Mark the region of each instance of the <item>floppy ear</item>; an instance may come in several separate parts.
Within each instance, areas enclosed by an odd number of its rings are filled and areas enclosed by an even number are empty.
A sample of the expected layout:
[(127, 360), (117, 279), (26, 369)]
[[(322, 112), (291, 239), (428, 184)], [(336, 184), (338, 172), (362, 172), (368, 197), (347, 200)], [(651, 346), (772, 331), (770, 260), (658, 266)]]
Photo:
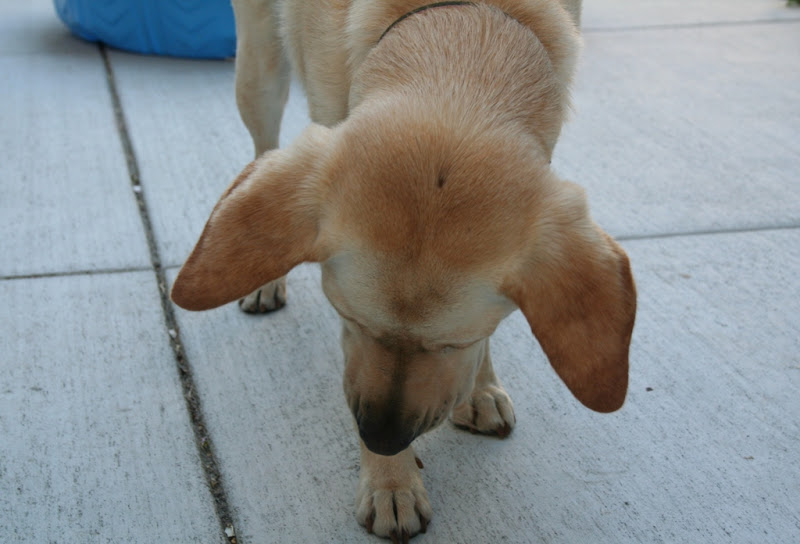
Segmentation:
[(288, 149), (269, 151), (248, 165), (222, 196), (213, 211), (198, 242), (182, 268), (172, 288), (171, 298), (177, 305), (190, 310), (211, 309), (244, 296), (264, 284), (282, 276), (301, 262), (321, 260), (323, 252), (318, 227), (326, 183), (320, 171), (320, 157), (324, 156), (329, 137), (329, 129), (313, 124)]
[(628, 381), (628, 355), (636, 308), (636, 291), (627, 255), (621, 247), (589, 218), (582, 189), (566, 182), (561, 186), (565, 190), (537, 226), (532, 254), (523, 267), (522, 276), (511, 281), (507, 293), (520, 308), (554, 369), (577, 399), (590, 409), (600, 412), (616, 411), (624, 403)]

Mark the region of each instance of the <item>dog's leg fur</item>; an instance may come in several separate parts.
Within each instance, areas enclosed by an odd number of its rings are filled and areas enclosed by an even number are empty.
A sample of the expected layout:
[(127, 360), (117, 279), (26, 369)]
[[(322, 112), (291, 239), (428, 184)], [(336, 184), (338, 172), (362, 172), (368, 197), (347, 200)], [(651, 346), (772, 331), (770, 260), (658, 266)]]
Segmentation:
[(581, 24), (582, 0), (562, 0), (562, 3), (567, 11), (569, 12), (575, 22), (576, 26), (580, 28)]
[(420, 470), (413, 448), (409, 447), (394, 456), (384, 456), (372, 453), (361, 440), (361, 465), (356, 504), (356, 516), (359, 523), (378, 536), (391, 538), (396, 542), (407, 542), (407, 539), (427, 530), (427, 524), (433, 515), (427, 493), (423, 485)]
[[(274, 3), (261, 0), (233, 0), (236, 21), (237, 43), (236, 70), (236, 99), (241, 117), (252, 137), (256, 158), (267, 151), (278, 147), (281, 121), (284, 107), (288, 97), (290, 79), (288, 59), (283, 49), (279, 33), (279, 17)], [(284, 276), (265, 285), (240, 300), (240, 307), (246, 312), (261, 313), (276, 310), (284, 306), (286, 299), (286, 277)]]
[(490, 434), (504, 438), (509, 435), (515, 424), (515, 416), (512, 402), (493, 370), (489, 347), (489, 342), (487, 338), (483, 359), (477, 375), (474, 386), (469, 398), (454, 408), (451, 417), (455, 425), (475, 433)]

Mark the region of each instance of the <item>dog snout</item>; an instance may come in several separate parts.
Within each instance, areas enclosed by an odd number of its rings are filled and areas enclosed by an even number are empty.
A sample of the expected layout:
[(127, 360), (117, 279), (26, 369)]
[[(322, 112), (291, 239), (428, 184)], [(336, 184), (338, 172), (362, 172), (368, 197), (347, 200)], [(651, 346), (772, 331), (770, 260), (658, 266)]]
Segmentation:
[(391, 411), (385, 410), (374, 412), (367, 412), (360, 410), (356, 417), (360, 436), (369, 450), (379, 455), (392, 456), (406, 449), (417, 436), (417, 432), (413, 424), (413, 419), (410, 421)]

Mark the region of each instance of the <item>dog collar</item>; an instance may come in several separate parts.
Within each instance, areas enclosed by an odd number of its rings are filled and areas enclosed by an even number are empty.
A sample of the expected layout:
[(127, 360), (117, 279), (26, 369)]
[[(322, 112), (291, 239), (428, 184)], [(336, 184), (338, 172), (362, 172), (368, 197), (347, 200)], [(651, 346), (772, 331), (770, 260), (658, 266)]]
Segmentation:
[(468, 1), (443, 1), (424, 5), (406, 13), (393, 22), (381, 35), (377, 43), (378, 43), (384, 38), (386, 34), (402, 21), (414, 15), (429, 9), (452, 6), (473, 6), (477, 3)]

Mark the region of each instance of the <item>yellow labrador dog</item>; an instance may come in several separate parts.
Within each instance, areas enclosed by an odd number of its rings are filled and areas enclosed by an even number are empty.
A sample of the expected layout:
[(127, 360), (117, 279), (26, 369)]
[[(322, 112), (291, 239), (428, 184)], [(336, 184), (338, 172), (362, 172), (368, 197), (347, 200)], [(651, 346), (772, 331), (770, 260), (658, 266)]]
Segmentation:
[[(257, 159), (247, 166), (221, 198), (173, 287), (172, 300), (188, 310), (206, 310), (237, 299), (247, 311), (269, 311), (285, 304), (285, 275), (300, 262), (320, 262), (324, 292), (343, 320), (342, 343), (345, 359), (344, 392), (361, 436), (361, 471), (357, 494), (357, 520), (373, 533), (399, 541), (424, 531), (432, 514), (411, 442), (451, 417), (456, 425), (481, 433), (507, 436), (516, 422), (511, 401), (493, 371), (488, 340), (501, 320), (519, 307), (558, 375), (581, 403), (602, 413), (619, 409), (626, 396), (629, 346), (636, 308), (635, 288), (626, 254), (589, 216), (583, 190), (557, 177), (548, 166), (568, 108), (568, 90), (579, 46), (579, 0), (496, 0), (428, 3), (424, 0), (234, 0), (238, 37), (236, 87), (239, 110), (254, 140)], [(289, 148), (276, 150), (280, 121), (287, 94), (290, 66), (305, 87), (313, 123)]]

